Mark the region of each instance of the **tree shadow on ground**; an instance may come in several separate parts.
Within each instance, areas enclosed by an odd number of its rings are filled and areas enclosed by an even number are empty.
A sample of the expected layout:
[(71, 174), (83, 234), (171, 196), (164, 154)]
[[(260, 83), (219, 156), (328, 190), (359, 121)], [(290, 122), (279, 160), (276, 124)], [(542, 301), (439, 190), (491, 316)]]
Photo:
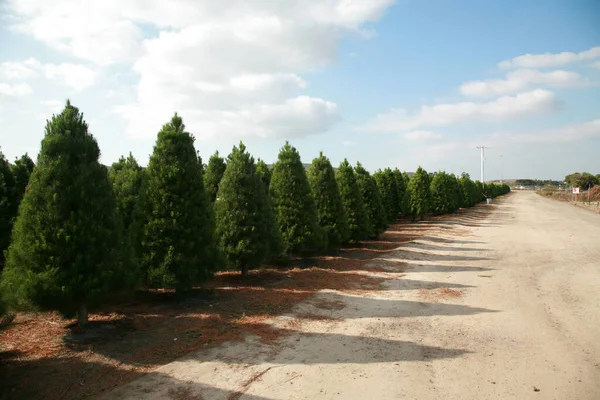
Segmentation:
[[(29, 316), (19, 315), (14, 323), (0, 334), (0, 340), (8, 341), (19, 353), (3, 353), (0, 377), (3, 398), (79, 398), (97, 394), (141, 376), (147, 371), (191, 352), (212, 347), (223, 342), (241, 340), (248, 332), (269, 341), (288, 333), (261, 323), (269, 318), (290, 312), (294, 306), (320, 291), (326, 289), (350, 293), (363, 293), (367, 291), (461, 288), (455, 285), (424, 281), (392, 280), (399, 285), (382, 285), (386, 279), (366, 272), (404, 273), (415, 270), (430, 272), (488, 271), (492, 269), (466, 266), (415, 265), (409, 260), (384, 259), (391, 252), (423, 258), (423, 253), (395, 249), (412, 240), (443, 244), (482, 244), (482, 242), (454, 237), (448, 238), (438, 236), (440, 226), (450, 226), (451, 219), (472, 214), (473, 222), (490, 213), (476, 208), (438, 219), (438, 223), (427, 224), (398, 221), (376, 240), (358, 243), (325, 256), (293, 261), (287, 268), (267, 268), (250, 272), (250, 277), (243, 280), (237, 272), (220, 273), (203, 287), (193, 291), (183, 300), (170, 291), (142, 291), (134, 301), (111, 304), (91, 314), (92, 329), (105, 329), (104, 336), (90, 342), (64, 342), (62, 338), (72, 335), (72, 323), (46, 313)], [(464, 315), (493, 311), (457, 305), (420, 303), (353, 297), (347, 311), (350, 318), (366, 318), (370, 316), (394, 316), (398, 317), (448, 315)], [(406, 354), (417, 354), (421, 345), (368, 338), (371, 344), (390, 348), (391, 355), (395, 346), (408, 347)], [(488, 259), (454, 255), (426, 254), (429, 259), (435, 261), (471, 261)], [(325, 344), (336, 340), (360, 343), (360, 338), (350, 339), (332, 335), (322, 337)], [(442, 251), (429, 244), (431, 251)]]

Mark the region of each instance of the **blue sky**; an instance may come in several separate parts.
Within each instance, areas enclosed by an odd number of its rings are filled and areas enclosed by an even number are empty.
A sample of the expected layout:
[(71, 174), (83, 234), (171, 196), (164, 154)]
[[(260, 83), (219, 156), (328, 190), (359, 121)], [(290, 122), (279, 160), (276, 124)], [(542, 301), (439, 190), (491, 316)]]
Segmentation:
[(413, 171), (420, 165), (429, 170), (464, 171), (479, 179), (479, 144), (486, 145), (486, 179), (526, 177), (558, 179), (573, 171), (600, 173), (600, 90), (600, 2), (582, 1), (303, 0), (276, 2), (265, 0), (233, 0), (226, 2), (175, 0), (170, 2), (133, 0), (79, 1), (6, 0), (0, 3), (0, 147), (10, 160), (24, 152), (37, 155), (46, 119), (61, 108), (67, 97), (82, 110), (102, 150), (102, 162), (109, 164), (130, 151), (145, 165), (161, 125), (177, 110), (196, 139), (196, 146), (205, 161), (217, 149), (224, 155), (241, 139), (254, 155), (272, 163), (285, 139), (297, 147), (306, 163), (322, 151), (337, 165), (345, 156), (353, 163), (360, 160), (371, 171), (388, 166)]

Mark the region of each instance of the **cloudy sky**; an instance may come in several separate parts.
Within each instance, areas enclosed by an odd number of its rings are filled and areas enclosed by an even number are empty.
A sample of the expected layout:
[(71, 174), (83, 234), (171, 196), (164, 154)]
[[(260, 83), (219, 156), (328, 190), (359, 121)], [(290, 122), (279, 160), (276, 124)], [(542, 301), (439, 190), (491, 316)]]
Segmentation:
[(67, 97), (82, 110), (102, 150), (102, 162), (107, 164), (130, 152), (146, 165), (159, 129), (176, 111), (181, 114), (205, 162), (216, 149), (225, 154), (241, 139), (254, 155), (272, 163), (285, 140), (291, 140), (307, 163), (322, 150), (337, 165), (345, 156), (353, 163), (360, 160), (369, 170), (390, 166), (413, 172), (419, 164), (428, 170), (465, 171), (479, 178), (479, 144), (486, 145), (486, 178), (561, 178), (572, 171), (600, 172), (600, 2), (593, 0), (461, 0), (231, 0), (225, 1), (203, 0), (0, 0), (0, 147), (10, 160), (25, 152), (37, 155), (46, 119), (61, 109)]

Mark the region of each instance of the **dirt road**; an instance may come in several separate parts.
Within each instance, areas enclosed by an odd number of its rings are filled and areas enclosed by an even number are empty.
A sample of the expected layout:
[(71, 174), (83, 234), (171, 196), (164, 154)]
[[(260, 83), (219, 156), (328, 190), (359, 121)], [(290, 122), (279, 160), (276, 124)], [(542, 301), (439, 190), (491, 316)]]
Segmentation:
[(293, 315), (278, 317), (272, 323), (290, 333), (274, 344), (264, 344), (253, 338), (189, 355), (108, 394), (106, 398), (241, 399), (493, 399), (600, 399), (600, 215), (563, 203), (545, 199), (530, 192), (515, 193), (491, 206), (482, 206), (483, 217), (475, 212), (460, 217), (421, 223), (410, 228), (427, 234), (371, 262), (374, 274), (386, 278), (383, 290), (346, 293), (328, 291), (297, 307)]

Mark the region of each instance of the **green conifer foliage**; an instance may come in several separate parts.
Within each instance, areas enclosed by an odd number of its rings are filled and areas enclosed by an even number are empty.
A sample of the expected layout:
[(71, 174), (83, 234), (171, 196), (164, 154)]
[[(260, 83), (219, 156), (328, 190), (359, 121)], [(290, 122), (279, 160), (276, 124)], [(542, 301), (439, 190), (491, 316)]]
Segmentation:
[(433, 178), (430, 185), (431, 196), (432, 200), (431, 205), (431, 210), (435, 215), (440, 215), (453, 212), (457, 209), (456, 206), (457, 202), (455, 199), (455, 194), (452, 176), (442, 171), (436, 173)]
[(122, 157), (117, 162), (113, 163), (109, 172), (109, 179), (111, 180), (117, 203), (117, 209), (121, 217), (126, 232), (133, 222), (135, 209), (141, 196), (143, 180), (144, 180), (144, 171), (130, 152), (128, 158)]
[(206, 191), (211, 202), (215, 202), (219, 188), (219, 185), (221, 181), (226, 168), (225, 160), (220, 156), (217, 150), (209, 159), (208, 165), (204, 173), (204, 180)]
[(420, 166), (411, 178), (407, 189), (410, 193), (408, 202), (409, 206), (408, 208), (411, 216), (415, 221), (418, 217), (422, 219), (430, 210), (431, 205), (430, 182), (429, 174), (422, 168)]
[(273, 221), (272, 210), (268, 201), (261, 179), (256, 170), (254, 159), (246, 150), (244, 144), (240, 143), (239, 147), (234, 147), (227, 160), (227, 167), (219, 186), (218, 199), (215, 204), (217, 226), (216, 230), (222, 252), (225, 257), (227, 267), (240, 270), (243, 276), (247, 276), (249, 270), (259, 267), (269, 254), (269, 246), (271, 242), (272, 227), (268, 222)]
[(263, 184), (263, 186), (267, 192), (268, 194), (271, 178), (271, 172), (267, 165), (263, 160), (259, 159), (257, 161), (256, 168), (257, 172), (259, 175)]
[(384, 232), (387, 228), (387, 215), (383, 206), (379, 189), (374, 178), (370, 174), (367, 170), (366, 171), (358, 161), (355, 171), (357, 183), (362, 196), (363, 202), (373, 229), (372, 236), (376, 236)]
[(362, 195), (359, 189), (354, 171), (349, 162), (345, 159), (340, 165), (336, 173), (336, 180), (338, 184), (342, 201), (347, 218), (350, 231), (350, 240), (355, 241), (365, 240), (371, 236), (373, 232), (373, 228), (364, 204)]
[(122, 262), (121, 233), (116, 208), (116, 203), (108, 177), (107, 169), (98, 162), (100, 151), (96, 141), (88, 131), (88, 126), (79, 110), (67, 101), (65, 109), (48, 121), (37, 165), (32, 174), (15, 225), (2, 281), (3, 292), (7, 294), (15, 306), (31, 305), (41, 309), (57, 310), (67, 316), (73, 315), (77, 310), (81, 326), (87, 324), (87, 307), (97, 305), (110, 293), (123, 285), (126, 266)]
[(307, 173), (308, 178), (312, 192), (314, 196), (318, 212), (319, 224), (327, 236), (328, 240), (328, 244), (330, 248), (337, 248), (349, 240), (350, 234), (348, 223), (333, 168), (328, 158), (321, 152), (319, 157), (314, 159)]
[(395, 180), (398, 194), (399, 204), (397, 205), (398, 217), (403, 216), (402, 200), (404, 196), (406, 190), (406, 186), (403, 174), (397, 167), (392, 172)]
[(397, 183), (392, 170), (388, 168), (377, 171), (373, 176), (375, 179), (381, 195), (383, 205), (387, 215), (388, 222), (391, 223), (395, 221), (400, 213), (402, 205), (402, 199), (399, 195)]
[(211, 205), (204, 188), (201, 162), (194, 148), (194, 137), (186, 131), (181, 117), (176, 114), (171, 121), (163, 126), (159, 134), (147, 167), (143, 212), (148, 218), (143, 230), (143, 264), (149, 284), (155, 287), (173, 287), (180, 293), (202, 282), (221, 266), (215, 235), (214, 217)]
[(317, 253), (327, 247), (327, 240), (325, 234), (318, 224), (318, 216), (315, 201), (310, 189), (306, 173), (299, 154), (287, 141), (278, 155), (278, 159), (273, 168), (269, 191), (275, 218), (282, 236), (286, 252), (300, 255)]
[(4, 251), (7, 249), (10, 242), (11, 232), (11, 225), (10, 221), (11, 217), (10, 212), (10, 205), (8, 195), (8, 190), (4, 180), (4, 176), (0, 173), (0, 269), (1, 271), (4, 265)]
[(18, 159), (14, 163), (11, 168), (14, 176), (15, 182), (15, 188), (16, 192), (15, 195), (17, 198), (17, 208), (25, 193), (25, 190), (28, 184), (30, 176), (34, 169), (35, 165), (32, 159), (26, 153)]

